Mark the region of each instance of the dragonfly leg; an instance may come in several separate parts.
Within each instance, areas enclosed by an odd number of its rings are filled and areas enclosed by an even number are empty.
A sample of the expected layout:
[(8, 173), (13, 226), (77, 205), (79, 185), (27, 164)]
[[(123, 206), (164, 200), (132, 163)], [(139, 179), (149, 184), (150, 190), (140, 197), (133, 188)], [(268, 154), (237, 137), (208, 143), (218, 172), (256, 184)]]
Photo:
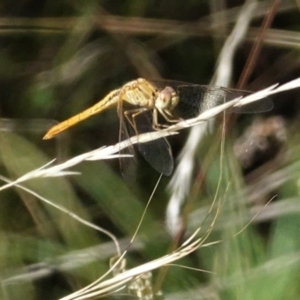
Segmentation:
[[(175, 119), (169, 110), (163, 110), (161, 111), (156, 108), (154, 109), (153, 110), (153, 124), (152, 126), (154, 130), (160, 130), (160, 129), (169, 127), (169, 125), (167, 124), (162, 124), (158, 122), (158, 110), (160, 113), (164, 118), (167, 122), (172, 123), (181, 121), (181, 119)], [(169, 117), (170, 116), (174, 118), (172, 118), (172, 119)], [(168, 113), (169, 115), (168, 117)]]
[(136, 109), (132, 109), (124, 111), (124, 114), (126, 118), (130, 124), (133, 128), (136, 134), (138, 134), (138, 132), (136, 124), (135, 118), (142, 113), (143, 113), (149, 110), (149, 108), (140, 108), (142, 107)]
[(153, 115), (152, 128), (155, 130), (159, 130), (164, 127), (168, 127), (168, 125), (160, 124), (158, 121), (158, 110), (159, 109), (155, 108), (153, 110)]
[(184, 119), (176, 118), (175, 118), (171, 111), (166, 109), (162, 110), (163, 109), (159, 109), (160, 114), (165, 118), (165, 120), (169, 122), (170, 123), (176, 123), (181, 121)]

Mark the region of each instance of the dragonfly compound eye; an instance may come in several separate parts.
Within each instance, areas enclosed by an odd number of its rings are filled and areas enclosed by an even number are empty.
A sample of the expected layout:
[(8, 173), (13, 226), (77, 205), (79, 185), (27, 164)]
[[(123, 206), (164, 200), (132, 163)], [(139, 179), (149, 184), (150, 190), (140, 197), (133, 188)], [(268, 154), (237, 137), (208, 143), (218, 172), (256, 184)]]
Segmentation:
[(155, 103), (156, 108), (161, 109), (168, 109), (172, 107), (169, 107), (173, 105), (172, 102), (173, 95), (175, 92), (173, 89), (173, 88), (167, 86), (162, 90), (160, 91)]

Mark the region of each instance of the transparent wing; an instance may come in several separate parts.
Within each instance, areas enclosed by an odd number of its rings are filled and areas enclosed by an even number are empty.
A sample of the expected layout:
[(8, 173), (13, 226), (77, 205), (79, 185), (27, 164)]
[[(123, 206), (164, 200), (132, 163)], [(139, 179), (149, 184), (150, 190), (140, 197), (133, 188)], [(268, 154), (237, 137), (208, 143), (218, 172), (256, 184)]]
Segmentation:
[[(138, 143), (137, 147), (139, 151), (144, 158), (154, 169), (163, 174), (167, 176), (171, 174), (174, 168), (174, 164), (172, 152), (171, 147), (167, 140), (163, 137), (161, 138), (150, 142), (144, 143)], [(136, 129), (138, 133), (144, 133), (148, 132), (153, 131), (152, 124), (152, 118), (153, 116), (152, 111), (144, 111), (135, 118)]]
[[(120, 150), (120, 154), (123, 155), (129, 155), (132, 157), (122, 157), (119, 159), (121, 172), (124, 179), (125, 180), (130, 183), (135, 181), (137, 172), (137, 164), (136, 153), (133, 145), (128, 143), (128, 147), (124, 148), (125, 149)], [(119, 124), (120, 128), (119, 135), (119, 140), (120, 142), (126, 140), (131, 136), (134, 135), (134, 134), (130, 125), (126, 120), (126, 118), (124, 115), (123, 107), (123, 103), (122, 101), (118, 104)]]
[[(179, 101), (174, 111), (176, 116), (183, 118), (191, 118), (196, 116), (203, 111), (242, 96), (246, 96), (252, 93), (247, 91), (218, 87), (214, 87), (174, 81), (162, 80), (164, 81), (152, 81), (160, 90), (170, 85), (177, 93), (179, 97)], [(240, 108), (233, 108), (231, 111), (235, 113), (258, 113), (268, 111), (273, 108), (273, 104), (272, 100), (268, 98), (265, 98), (255, 102), (244, 106)]]

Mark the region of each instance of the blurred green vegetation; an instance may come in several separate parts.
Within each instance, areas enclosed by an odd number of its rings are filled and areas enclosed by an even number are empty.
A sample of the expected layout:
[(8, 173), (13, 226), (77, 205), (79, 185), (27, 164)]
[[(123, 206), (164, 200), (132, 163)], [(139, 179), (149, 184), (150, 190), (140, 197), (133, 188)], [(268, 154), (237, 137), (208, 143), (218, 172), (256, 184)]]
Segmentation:
[[(30, 171), (39, 168), (54, 158), (59, 162), (104, 145), (117, 144), (119, 127), (116, 109), (112, 109), (75, 126), (55, 139), (43, 142), (42, 137), (50, 127), (95, 103), (110, 91), (136, 78), (171, 79), (208, 85), (213, 75), (221, 46), (233, 27), (243, 1), (139, 1), (42, 1), (25, 0), (14, 3), (4, 1), (0, 7), (0, 114), (0, 174), (12, 181)], [(225, 151), (221, 157), (221, 134), (218, 124), (213, 134), (207, 135), (200, 146), (195, 161), (195, 175), (190, 194), (186, 202), (186, 238), (201, 224), (205, 232), (217, 211), (216, 206), (202, 225), (214, 198), (220, 210), (208, 242), (223, 241), (218, 244), (201, 248), (178, 262), (183, 265), (209, 271), (208, 273), (171, 266), (161, 285), (164, 299), (300, 299), (300, 219), (299, 176), (300, 172), (299, 141), (299, 89), (273, 97), (275, 109), (261, 117), (279, 116), (283, 119), (287, 132), (282, 143), (249, 168), (243, 170), (233, 150), (238, 135), (242, 134), (257, 116), (242, 116), (226, 133)], [(18, 187), (13, 187), (0, 191), (0, 260), (1, 300), (58, 299), (87, 285), (107, 271), (110, 258), (116, 255), (116, 249), (110, 238), (80, 223)], [(138, 225), (144, 209), (159, 176), (140, 156), (137, 168), (137, 180), (127, 185), (121, 176), (118, 160), (85, 162), (74, 167), (81, 175), (52, 178), (40, 178), (24, 182), (24, 186), (116, 235), (124, 251)], [(299, 9), (294, 1), (282, 1), (278, 7), (247, 88), (256, 90), (278, 82), (286, 82), (300, 76), (299, 43)], [(160, 183), (138, 233), (138, 237), (126, 256), (128, 269), (165, 255), (171, 248), (173, 241), (165, 226), (165, 211), (169, 197), (167, 188), (170, 178), (164, 177)], [(270, 2), (260, 1), (247, 37), (235, 55), (232, 84), (234, 88), (244, 67), (251, 48)], [(169, 139), (174, 153), (178, 155), (186, 139), (187, 131)], [(152, 278), (161, 278), (155, 270)], [(118, 294), (118, 298), (130, 298)]]

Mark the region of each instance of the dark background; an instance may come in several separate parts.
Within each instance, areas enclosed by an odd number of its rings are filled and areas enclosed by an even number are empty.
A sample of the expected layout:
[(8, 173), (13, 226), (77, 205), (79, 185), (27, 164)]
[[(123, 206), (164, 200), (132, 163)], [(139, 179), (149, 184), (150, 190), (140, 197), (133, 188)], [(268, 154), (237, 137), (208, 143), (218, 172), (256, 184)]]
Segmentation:
[[(214, 73), (220, 51), (234, 24), (244, 1), (167, 1), (36, 1), (24, 0), (13, 3), (5, 1), (0, 6), (0, 147), (1, 175), (14, 180), (56, 158), (60, 162), (105, 145), (115, 145), (118, 141), (119, 126), (116, 109), (111, 109), (76, 126), (52, 140), (45, 141), (41, 138), (51, 126), (79, 112), (95, 103), (109, 92), (136, 78), (171, 79), (200, 84), (209, 84)], [(202, 237), (211, 223), (213, 229), (206, 243), (222, 241), (218, 244), (202, 248), (177, 263), (198, 269), (196, 271), (172, 266), (164, 280), (154, 271), (153, 281), (159, 281), (165, 298), (178, 299), (299, 299), (299, 248), (299, 130), (299, 89), (273, 96), (274, 109), (264, 114), (241, 116), (233, 121), (226, 132), (225, 154), (220, 168), (220, 126), (216, 125), (215, 134), (206, 136), (199, 149), (195, 163), (195, 176), (184, 213), (187, 220), (186, 237), (203, 224)], [(87, 285), (107, 271), (110, 258), (116, 254), (114, 245), (108, 237), (85, 226), (16, 186), (0, 191), (0, 253), (1, 299), (57, 299)], [(125, 184), (120, 171), (118, 159), (82, 163), (72, 168), (82, 175), (55, 178), (37, 178), (24, 183), (27, 188), (112, 232), (125, 248), (134, 232), (159, 175), (139, 156), (136, 180)], [(299, 44), (300, 15), (297, 1), (281, 1), (274, 12), (272, 24), (267, 28), (259, 55), (255, 58), (254, 69), (243, 89), (256, 91), (275, 83), (285, 83), (300, 76)], [(165, 226), (165, 210), (170, 194), (166, 189), (171, 178), (163, 177), (140, 229), (137, 240), (126, 257), (128, 269), (162, 256), (169, 252), (173, 241)], [(235, 88), (244, 69), (252, 46), (259, 35), (263, 21), (276, 1), (259, 1), (246, 38), (235, 54), (230, 88)], [(175, 158), (179, 153), (188, 134), (187, 130), (170, 139)], [(203, 223), (213, 199), (218, 199), (204, 226)], [(264, 207), (273, 196), (275, 201)], [(212, 216), (218, 213), (219, 217), (214, 222)], [(130, 298), (123, 289), (123, 298)]]

